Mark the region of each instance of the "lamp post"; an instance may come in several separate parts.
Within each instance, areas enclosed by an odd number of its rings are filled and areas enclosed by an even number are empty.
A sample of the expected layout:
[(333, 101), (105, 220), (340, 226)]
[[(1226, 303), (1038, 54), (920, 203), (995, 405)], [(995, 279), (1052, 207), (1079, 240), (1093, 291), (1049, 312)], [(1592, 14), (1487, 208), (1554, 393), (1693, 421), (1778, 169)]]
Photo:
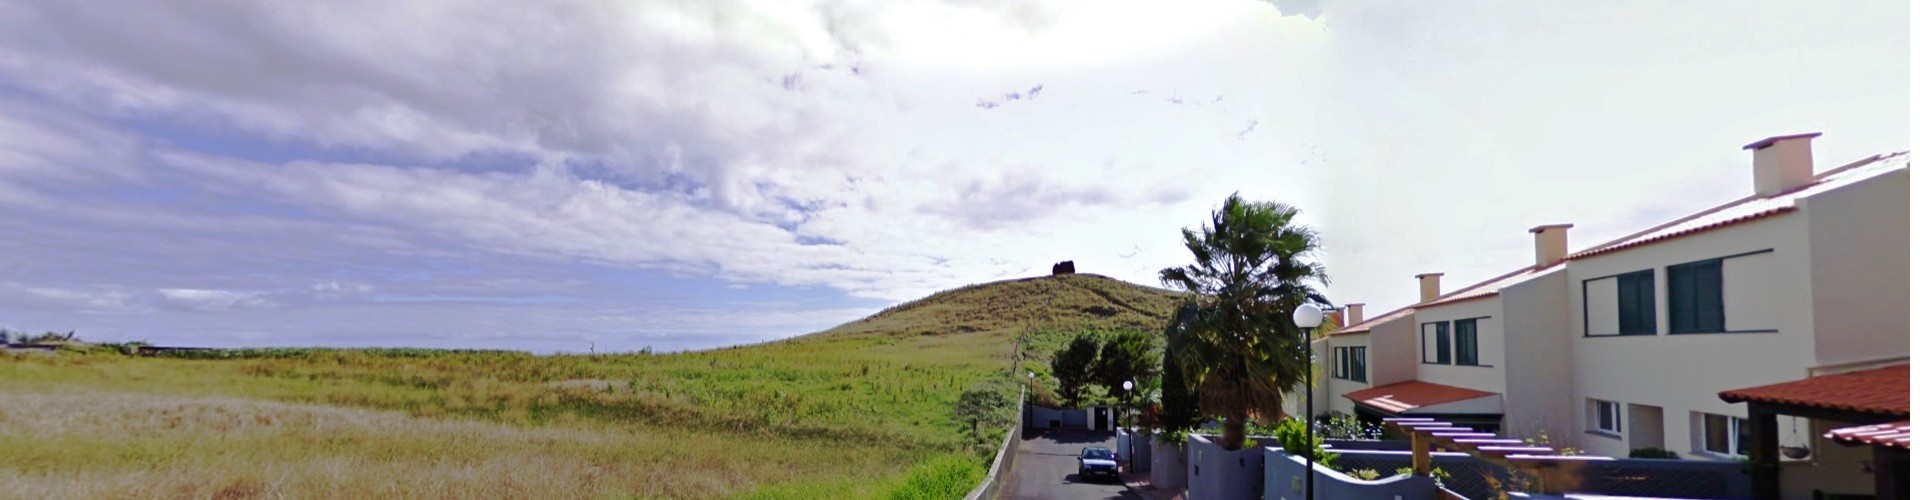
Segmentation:
[[(1131, 392), (1135, 385), (1131, 379), (1123, 382), (1122, 387), (1125, 394), (1126, 403), (1123, 409), (1130, 413), (1132, 409)], [(1131, 434), (1128, 443), (1128, 470), (1131, 474), (1135, 467), (1135, 447), (1132, 440), (1137, 439), (1137, 434)], [(1125, 425), (1125, 412), (1122, 415), (1122, 424)]]
[(1308, 450), (1306, 459), (1307, 468), (1305, 496), (1309, 500), (1314, 499), (1315, 459), (1318, 450), (1314, 444), (1314, 439), (1312, 399), (1312, 385), (1314, 381), (1312, 370), (1312, 361), (1311, 332), (1320, 326), (1326, 313), (1311, 303), (1303, 303), (1293, 311), (1292, 318), (1296, 326), (1302, 330), (1307, 372), (1306, 383), (1305, 412)]
[(1035, 382), (1036, 374), (1030, 370), (1028, 374), (1029, 382), (1029, 386), (1026, 392), (1026, 400), (1024, 405), (1025, 409), (1026, 422), (1023, 422), (1023, 429), (1031, 425), (1031, 403), (1034, 398)]

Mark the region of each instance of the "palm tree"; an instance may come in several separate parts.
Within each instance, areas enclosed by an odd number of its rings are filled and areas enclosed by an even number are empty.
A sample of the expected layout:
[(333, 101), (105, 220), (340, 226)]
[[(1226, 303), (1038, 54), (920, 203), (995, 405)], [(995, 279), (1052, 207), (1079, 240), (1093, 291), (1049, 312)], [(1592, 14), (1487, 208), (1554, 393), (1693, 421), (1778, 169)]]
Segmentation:
[(1331, 305), (1312, 285), (1329, 283), (1323, 266), (1309, 259), (1320, 246), (1315, 231), (1293, 223), (1297, 208), (1274, 202), (1247, 202), (1235, 192), (1200, 230), (1183, 229), (1184, 243), (1195, 259), (1193, 264), (1161, 270), (1160, 277), (1164, 284), (1186, 290), (1199, 306), (1175, 319), (1182, 322), (1178, 342), (1171, 342), (1167, 355), (1179, 367), (1196, 393), (1200, 414), (1223, 419), (1223, 448), (1239, 450), (1244, 442), (1249, 415), (1275, 417), (1281, 413), (1282, 391), (1291, 392), (1305, 381), (1311, 370), (1304, 361), (1302, 336), (1290, 319), (1291, 310), (1304, 302)]

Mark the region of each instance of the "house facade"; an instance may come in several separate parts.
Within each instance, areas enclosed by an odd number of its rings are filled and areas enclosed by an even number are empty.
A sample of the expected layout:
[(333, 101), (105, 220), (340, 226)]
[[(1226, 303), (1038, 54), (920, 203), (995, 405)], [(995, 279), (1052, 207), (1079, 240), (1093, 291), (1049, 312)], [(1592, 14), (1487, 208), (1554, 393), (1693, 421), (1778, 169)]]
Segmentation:
[(1788, 498), (1810, 496), (1812, 491), (1854, 493), (1864, 452), (1819, 437), (1846, 423), (1782, 415), (1770, 426), (1748, 422), (1746, 404), (1718, 397), (1724, 391), (1904, 363), (1908, 356), (1910, 182), (1908, 153), (1878, 155), (1815, 173), (1810, 144), (1818, 134), (1773, 137), (1747, 146), (1753, 155), (1753, 194), (1577, 252), (1568, 252), (1566, 223), (1532, 228), (1535, 258), (1530, 266), (1442, 295), (1437, 273), (1420, 275), (1421, 301), (1390, 321), (1363, 321), (1329, 338), (1366, 342), (1367, 387), (1328, 383), (1352, 403), (1352, 411), (1373, 416), (1428, 416), (1516, 437), (1548, 436), (1556, 446), (1573, 446), (1592, 454), (1625, 457), (1637, 449), (1669, 451), (1691, 460), (1740, 460), (1752, 457), (1755, 427), (1777, 428), (1779, 447), (1812, 450), (1805, 457), (1783, 459), (1780, 480)]

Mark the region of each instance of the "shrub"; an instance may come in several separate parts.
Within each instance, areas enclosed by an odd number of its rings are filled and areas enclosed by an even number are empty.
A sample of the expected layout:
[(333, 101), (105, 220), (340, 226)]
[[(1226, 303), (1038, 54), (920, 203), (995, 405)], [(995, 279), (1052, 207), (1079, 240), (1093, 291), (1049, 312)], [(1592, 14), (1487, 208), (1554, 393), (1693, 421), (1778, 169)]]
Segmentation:
[(962, 393), (956, 405), (955, 414), (958, 418), (971, 424), (972, 432), (979, 433), (979, 424), (983, 421), (996, 426), (1009, 416), (1014, 403), (1005, 391), (991, 384), (982, 382)]
[(1657, 447), (1644, 447), (1630, 450), (1629, 458), (1675, 459), (1679, 458), (1676, 452)]
[(919, 464), (909, 471), (903, 482), (889, 493), (889, 499), (905, 500), (936, 499), (942, 500), (965, 497), (985, 475), (981, 463), (962, 455), (943, 455)]
[[(1450, 474), (1440, 467), (1435, 466), (1431, 468), (1431, 475), (1435, 480), (1437, 484), (1442, 484), (1446, 479), (1450, 479)], [(1402, 467), (1396, 470), (1396, 474), (1413, 475), (1413, 468), (1409, 466), (1407, 467)]]
[(1094, 369), (1098, 359), (1100, 347), (1099, 341), (1092, 334), (1082, 334), (1073, 339), (1067, 346), (1054, 354), (1051, 365), (1053, 375), (1059, 385), (1057, 389), (1060, 397), (1069, 406), (1078, 406), (1082, 403), (1085, 388), (1095, 377)]
[(1341, 414), (1335, 414), (1317, 421), (1315, 434), (1330, 439), (1359, 440), (1380, 440), (1384, 432), (1383, 426), (1364, 422), (1352, 416)]
[(1377, 470), (1372, 469), (1360, 469), (1352, 471), (1348, 474), (1358, 479), (1369, 481), (1375, 480), (1379, 478), (1380, 474)]
[(1306, 423), (1298, 419), (1290, 418), (1280, 422), (1272, 431), (1279, 442), (1281, 447), (1291, 454), (1299, 456), (1307, 456), (1310, 449), (1313, 453), (1312, 458), (1314, 462), (1329, 468), (1334, 468), (1333, 462), (1338, 455), (1323, 448), (1324, 440), (1316, 434), (1309, 445)]

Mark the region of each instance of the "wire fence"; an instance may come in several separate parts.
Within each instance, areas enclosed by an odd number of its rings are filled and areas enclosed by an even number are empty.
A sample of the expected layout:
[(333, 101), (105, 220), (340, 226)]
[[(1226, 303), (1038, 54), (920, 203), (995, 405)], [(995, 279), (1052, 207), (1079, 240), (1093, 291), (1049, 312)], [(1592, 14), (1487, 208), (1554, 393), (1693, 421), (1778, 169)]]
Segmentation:
[[(1737, 463), (1653, 459), (1618, 459), (1614, 460), (1583, 462), (1579, 483), (1568, 491), (1589, 494), (1687, 499), (1743, 498), (1751, 496), (1750, 478)], [(1540, 481), (1526, 473), (1458, 452), (1436, 452), (1431, 455), (1435, 474), (1446, 488), (1467, 498), (1481, 499), (1496, 498), (1500, 491), (1537, 491)], [(1339, 456), (1333, 461), (1337, 467), (1350, 473), (1360, 469), (1372, 469), (1384, 477), (1393, 476), (1399, 469), (1411, 467), (1411, 457), (1408, 451), (1335, 449)]]

